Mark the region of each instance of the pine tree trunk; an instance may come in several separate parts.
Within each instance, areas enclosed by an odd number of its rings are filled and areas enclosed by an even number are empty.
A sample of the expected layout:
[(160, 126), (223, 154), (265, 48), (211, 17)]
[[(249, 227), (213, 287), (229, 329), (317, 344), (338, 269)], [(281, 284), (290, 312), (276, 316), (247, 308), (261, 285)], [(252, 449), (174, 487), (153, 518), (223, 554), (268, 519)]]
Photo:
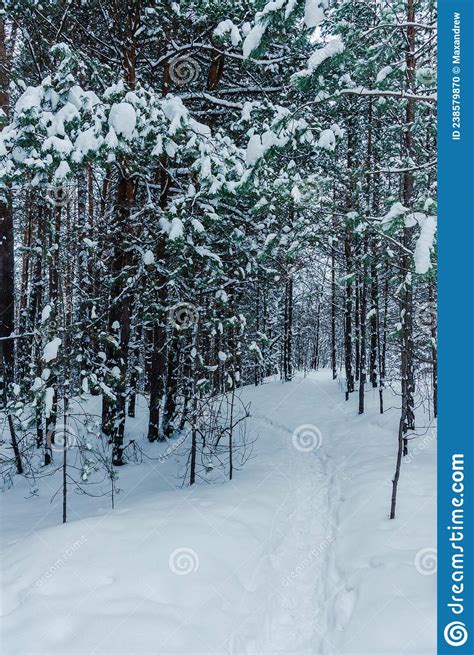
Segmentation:
[[(52, 211), (49, 235), (49, 300), (51, 307), (50, 319), (58, 325), (59, 311), (59, 283), (60, 273), (59, 268), (60, 264), (59, 255), (61, 247), (62, 197), (62, 192), (58, 189), (56, 196), (60, 202), (54, 207)], [(52, 460), (52, 446), (55, 442), (58, 405), (58, 386), (57, 363), (55, 362), (48, 380), (47, 387), (53, 389), (53, 394), (52, 403), (49, 412), (49, 416), (46, 416), (46, 438), (44, 458), (45, 465), (49, 465)], [(59, 335), (49, 332), (48, 338), (53, 338)]]
[(336, 281), (335, 262), (334, 245), (332, 245), (331, 250), (331, 360), (332, 376), (333, 380), (337, 378), (337, 361), (336, 338), (336, 304), (337, 300), (336, 291)]
[[(350, 399), (348, 395), (354, 391), (354, 378), (352, 366), (352, 281), (346, 281), (345, 294), (344, 325), (344, 357), (346, 380), (346, 400)], [(351, 236), (347, 230), (344, 244), (345, 250), (346, 268), (347, 274), (352, 273), (352, 257)]]
[[(352, 360), (353, 356), (352, 316), (353, 302), (353, 285), (351, 279), (347, 279), (345, 289), (344, 328), (344, 357), (346, 380), (346, 400), (348, 400), (350, 395), (354, 390), (354, 376)], [(347, 132), (347, 152), (346, 173), (347, 181), (345, 207), (347, 213), (351, 211), (352, 207), (354, 185), (353, 170), (354, 130), (352, 122), (353, 102), (349, 99), (349, 109), (351, 118), (348, 125)], [(351, 227), (347, 226), (345, 231), (344, 248), (346, 271), (346, 275), (352, 275), (353, 260)]]
[(369, 364), (370, 376), (370, 381), (372, 388), (376, 389), (378, 384), (377, 377), (378, 349), (378, 315), (379, 311), (378, 288), (378, 280), (375, 255), (375, 249), (373, 243), (372, 245), (371, 278), (371, 304), (370, 327), (370, 360)]
[(367, 312), (367, 240), (367, 236), (364, 237), (363, 252), (362, 283), (360, 304), (360, 362), (359, 385), (359, 406), (358, 410), (359, 414), (363, 414), (365, 407), (365, 394), (366, 372), (367, 342), (366, 344), (367, 322), (366, 318)]
[[(412, 228), (405, 225), (403, 231), (402, 243), (403, 251), (401, 262), (402, 275), (404, 275), (401, 294), (401, 322), (402, 326), (401, 347), (401, 371), (402, 405), (398, 436), (398, 447), (396, 467), (393, 483), (390, 518), (394, 520), (396, 513), (396, 503), (402, 456), (408, 455), (408, 442), (407, 433), (415, 428), (414, 401), (415, 386), (413, 357), (414, 353), (413, 330), (413, 296), (411, 276), (411, 257), (410, 250), (412, 243)], [(415, 15), (414, 0), (408, 0), (407, 9), (407, 30), (406, 69), (407, 91), (413, 91), (415, 79)], [(412, 161), (414, 144), (412, 130), (415, 114), (414, 100), (409, 98), (406, 103), (404, 142), (405, 152), (408, 161)], [(413, 197), (413, 173), (408, 169), (403, 175), (403, 203), (406, 208), (411, 208)]]
[(115, 343), (108, 342), (107, 353), (108, 366), (117, 370), (111, 385), (115, 400), (103, 395), (103, 418), (107, 419), (102, 429), (112, 440), (113, 446), (112, 461), (115, 466), (123, 465), (123, 443), (125, 431), (126, 413), (126, 385), (128, 366), (129, 345), (131, 326), (130, 322), (131, 306), (131, 298), (125, 286), (125, 274), (131, 263), (131, 256), (126, 243), (126, 235), (129, 229), (129, 220), (134, 192), (134, 183), (124, 175), (120, 174), (117, 190), (116, 221), (114, 235), (116, 242), (111, 269), (112, 279), (112, 285), (109, 316), (109, 334), (114, 336)]
[[(5, 405), (8, 397), (8, 390), (14, 379), (15, 355), (15, 348), (14, 339), (9, 337), (15, 332), (14, 258), (14, 238), (13, 219), (8, 191), (4, 187), (0, 192), (0, 337), (0, 368), (2, 375), (1, 385), (3, 401)], [(9, 115), (8, 73), (9, 69), (9, 63), (6, 50), (6, 41), (4, 20), (0, 18), (0, 107), (7, 116)], [(23, 473), (23, 466), (12, 416), (8, 413), (8, 421), (17, 474)]]
[(361, 285), (360, 279), (360, 275), (358, 273), (357, 278), (357, 282), (355, 286), (355, 299), (354, 322), (354, 339), (355, 361), (355, 382), (359, 381), (360, 377), (360, 307), (360, 297), (361, 293), (360, 289)]
[(163, 435), (166, 437), (171, 437), (175, 429), (174, 423), (177, 403), (178, 385), (178, 368), (180, 352), (180, 340), (177, 331), (174, 330), (168, 352), (166, 383), (163, 411)]
[[(260, 284), (257, 278), (256, 288), (255, 311), (255, 327), (258, 339), (258, 337), (260, 330)], [(259, 385), (261, 381), (261, 366), (259, 358), (256, 356), (254, 367), (254, 382), (255, 386)]]
[(293, 306), (293, 281), (291, 275), (289, 275), (285, 285), (284, 321), (283, 348), (283, 379), (286, 381), (291, 381), (292, 377), (292, 328)]
[[(126, 419), (126, 384), (128, 371), (129, 347), (131, 328), (130, 318), (132, 303), (131, 294), (127, 291), (125, 274), (132, 262), (127, 235), (131, 231), (130, 218), (135, 190), (135, 183), (127, 174), (127, 161), (121, 159), (116, 198), (114, 235), (115, 243), (111, 269), (112, 275), (111, 305), (109, 313), (109, 334), (118, 336), (118, 346), (109, 344), (107, 350), (109, 364), (119, 371), (118, 377), (114, 375), (113, 392), (116, 398), (112, 401), (104, 394), (103, 401), (105, 407), (104, 412), (107, 417), (106, 431), (113, 439), (112, 462), (116, 467), (123, 464), (123, 447)], [(124, 45), (122, 63), (124, 81), (132, 91), (136, 86), (136, 36), (140, 27), (140, 3), (127, 0), (125, 27), (120, 24), (122, 20), (117, 12), (115, 19), (115, 28), (118, 34), (124, 30)]]
[[(402, 262), (402, 270), (405, 276), (402, 298), (402, 401), (404, 420), (403, 430), (404, 434), (415, 429), (414, 400), (415, 387), (414, 370), (413, 312), (413, 293), (411, 277), (411, 269), (412, 265), (410, 252), (412, 248), (412, 236), (413, 228), (404, 226), (402, 243), (404, 247)], [(415, 82), (415, 60), (414, 56), (415, 46), (415, 15), (414, 0), (408, 0), (407, 13), (407, 50), (406, 57), (408, 90), (413, 90)], [(412, 161), (414, 153), (414, 139), (412, 129), (415, 118), (415, 107), (413, 99), (407, 99), (406, 110), (404, 144), (408, 161)], [(403, 174), (403, 199), (405, 207), (411, 208), (413, 200), (413, 190), (414, 180), (412, 171), (408, 170)], [(405, 436), (403, 454), (408, 455), (408, 440)]]

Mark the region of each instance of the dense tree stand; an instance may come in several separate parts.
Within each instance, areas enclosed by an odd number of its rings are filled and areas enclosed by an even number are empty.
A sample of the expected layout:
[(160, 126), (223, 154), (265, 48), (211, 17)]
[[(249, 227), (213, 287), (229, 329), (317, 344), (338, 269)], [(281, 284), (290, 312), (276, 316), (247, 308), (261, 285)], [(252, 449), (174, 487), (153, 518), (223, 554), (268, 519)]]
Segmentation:
[(380, 414), (386, 411), (385, 393), (396, 393), (400, 414), (391, 514), (395, 516), (397, 487), (412, 438), (418, 437), (419, 410), (436, 416), (436, 227), (435, 12), (429, 1), (393, 3), (365, 0), (256, 3), (233, 2), (155, 2), (139, 0), (40, 4), (13, 0), (5, 2), (0, 27), (1, 180), (0, 199), (0, 409), (9, 433), (3, 464), (8, 481), (20, 475), (54, 474), (60, 439), (73, 428), (77, 460), (68, 453), (63, 456), (65, 516), (69, 484), (85, 490), (91, 471), (102, 471), (114, 497), (118, 467), (144, 457), (137, 445), (136, 422), (159, 458), (179, 448), (183, 456), (182, 479), (194, 486), (216, 469), (236, 483), (240, 468), (250, 455), (252, 436), (246, 435), (245, 421), (251, 411), (240, 398), (243, 386), (263, 387), (270, 377), (291, 388), (296, 377), (326, 368), (349, 408), (355, 402), (361, 420), (374, 393)]

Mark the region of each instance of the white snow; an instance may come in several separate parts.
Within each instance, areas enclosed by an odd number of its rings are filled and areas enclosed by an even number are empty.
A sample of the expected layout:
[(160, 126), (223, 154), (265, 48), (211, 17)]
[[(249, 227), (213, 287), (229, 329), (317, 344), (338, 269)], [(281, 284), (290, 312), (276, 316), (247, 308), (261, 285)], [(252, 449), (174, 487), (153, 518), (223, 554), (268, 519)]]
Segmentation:
[(265, 27), (262, 23), (257, 23), (250, 31), (246, 36), (243, 43), (243, 56), (246, 60), (250, 55), (260, 44), (262, 38), (265, 32)]
[(41, 321), (42, 323), (46, 322), (49, 318), (51, 314), (52, 308), (50, 304), (47, 304), (43, 309), (41, 315)]
[(274, 146), (283, 146), (288, 140), (288, 135), (278, 135), (271, 130), (267, 130), (261, 135), (255, 134), (251, 136), (247, 145), (246, 154), (246, 163), (251, 166), (257, 162), (268, 150)]
[[(137, 418), (129, 420), (129, 434), (153, 459), (120, 468), (115, 511), (111, 510), (108, 496), (95, 498), (69, 493), (69, 523), (61, 525), (61, 497), (52, 495), (60, 486), (60, 475), (34, 480), (35, 495), (23, 478), (2, 495), (2, 647), (10, 655), (39, 652), (51, 655), (74, 655), (80, 653), (149, 655), (229, 654), (368, 655), (430, 655), (435, 652), (436, 577), (428, 566), (420, 573), (420, 562), (433, 558), (435, 546), (436, 439), (432, 430), (410, 442), (410, 453), (402, 465), (397, 520), (389, 521), (388, 514), (397, 443), (398, 401), (386, 391), (386, 413), (378, 414), (377, 391), (367, 393), (368, 411), (359, 417), (356, 394), (345, 403), (342, 389), (325, 370), (283, 385), (277, 381), (241, 390), (243, 401), (252, 403), (248, 429), (252, 439), (258, 436), (252, 457), (230, 482), (182, 487), (176, 476), (181, 456), (168, 450), (178, 442), (148, 444), (146, 438), (146, 400), (139, 396)], [(100, 416), (100, 401), (89, 397), (89, 411)], [(109, 489), (104, 482), (93, 488), (96, 494)]]
[(336, 139), (335, 134), (332, 129), (324, 129), (320, 134), (318, 142), (318, 146), (325, 149), (332, 151), (335, 149), (336, 143)]
[(105, 138), (105, 142), (109, 149), (113, 150), (114, 149), (118, 146), (118, 141), (117, 136), (113, 127), (110, 127), (108, 132)]
[(20, 113), (24, 111), (28, 111), (31, 109), (40, 107), (43, 90), (41, 86), (36, 87), (28, 86), (26, 89), (17, 101), (15, 105), (15, 112)]
[(242, 38), (240, 34), (240, 32), (237, 26), (236, 25), (232, 25), (231, 32), (231, 42), (234, 47), (238, 45), (241, 42)]
[(214, 253), (213, 253), (207, 248), (203, 246), (196, 246), (195, 249), (196, 253), (203, 257), (208, 257), (218, 262), (221, 262), (219, 256)]
[(88, 155), (91, 152), (96, 152), (100, 147), (102, 145), (103, 139), (100, 135), (96, 135), (94, 127), (92, 127), (78, 134), (74, 144), (75, 150), (73, 154), (73, 160), (77, 162), (81, 162), (84, 156)]
[(237, 46), (241, 40), (241, 36), (238, 28), (230, 19), (226, 19), (228, 20), (221, 21), (217, 26), (214, 31), (214, 35), (218, 37), (223, 37), (226, 33), (230, 32), (231, 38), (231, 42), (233, 46)]
[(242, 47), (242, 52), (245, 60), (251, 55), (253, 51), (257, 49), (261, 42), (266, 30), (267, 26), (266, 20), (261, 20), (267, 15), (280, 10), (285, 5), (287, 0), (272, 0), (266, 4), (264, 8), (255, 15), (255, 24), (250, 31), (246, 33), (246, 30), (242, 30), (245, 35), (245, 38)]
[(70, 173), (71, 173), (71, 169), (66, 161), (61, 161), (56, 170), (53, 176), (53, 180), (56, 182), (60, 182), (67, 178)]
[(263, 151), (261, 139), (260, 135), (256, 134), (250, 137), (247, 147), (246, 152), (246, 162), (251, 165), (257, 161), (263, 155)]
[(78, 110), (74, 104), (68, 101), (55, 115), (55, 128), (57, 133), (63, 135), (65, 134), (65, 125), (75, 120), (81, 118)]
[(301, 200), (301, 193), (297, 185), (294, 185), (291, 190), (291, 196), (295, 202), (295, 203), (299, 203)]
[(423, 221), (421, 227), (421, 231), (416, 244), (414, 254), (415, 269), (417, 274), (425, 274), (431, 267), (431, 260), (430, 255), (433, 249), (434, 240), (436, 232), (436, 216), (426, 216)]
[(384, 66), (378, 73), (376, 77), (376, 82), (380, 82), (386, 79), (387, 76), (392, 72), (393, 68), (390, 66)]
[(306, 0), (305, 9), (304, 21), (307, 27), (312, 28), (317, 27), (321, 22), (324, 18), (324, 11), (321, 0)]
[(44, 346), (42, 360), (47, 363), (55, 359), (56, 359), (59, 347), (62, 342), (60, 338), (56, 337), (49, 342)]
[(126, 140), (131, 138), (135, 129), (137, 120), (135, 109), (129, 102), (122, 102), (120, 103), (114, 103), (111, 108), (109, 116), (109, 123), (117, 135), (122, 135)]
[(403, 206), (401, 202), (397, 201), (397, 202), (393, 203), (389, 210), (381, 220), (382, 227), (385, 231), (389, 228), (394, 220), (395, 219), (404, 214), (409, 210)]
[(73, 146), (69, 138), (62, 138), (55, 136), (49, 136), (44, 142), (42, 146), (42, 150), (46, 152), (50, 149), (60, 154), (68, 155), (72, 150)]
[(183, 237), (184, 228), (183, 224), (180, 218), (174, 217), (172, 220), (170, 230), (168, 235), (170, 240), (174, 240)]
[(214, 30), (214, 35), (218, 37), (221, 37), (231, 30), (233, 23), (230, 19), (226, 19), (226, 20), (220, 22)]
[(189, 119), (189, 115), (188, 111), (179, 97), (170, 94), (163, 100), (162, 107), (163, 112), (170, 122), (170, 125), (168, 130), (170, 135), (174, 135), (183, 125), (186, 125)]
[(199, 220), (195, 219), (192, 219), (191, 222), (192, 225), (195, 230), (199, 233), (203, 233), (205, 230), (204, 226), (202, 224)]
[(159, 157), (163, 152), (163, 140), (161, 135), (158, 135), (157, 138), (156, 143), (152, 151), (152, 156)]
[(116, 379), (120, 379), (121, 376), (121, 372), (119, 367), (118, 366), (114, 366), (110, 371), (111, 376)]
[(293, 78), (307, 77), (313, 74), (318, 67), (328, 58), (340, 53), (344, 51), (344, 45), (340, 37), (336, 36), (329, 41), (326, 45), (318, 49), (312, 54), (308, 60), (306, 69), (299, 71), (293, 75)]
[(178, 145), (172, 139), (168, 139), (165, 144), (165, 150), (167, 155), (172, 159), (175, 157), (178, 150)]
[(45, 417), (48, 418), (50, 417), (54, 399), (54, 388), (52, 387), (47, 387), (45, 391), (44, 404)]
[(155, 259), (153, 252), (150, 250), (148, 250), (144, 252), (143, 257), (143, 263), (146, 265), (151, 265), (154, 263)]

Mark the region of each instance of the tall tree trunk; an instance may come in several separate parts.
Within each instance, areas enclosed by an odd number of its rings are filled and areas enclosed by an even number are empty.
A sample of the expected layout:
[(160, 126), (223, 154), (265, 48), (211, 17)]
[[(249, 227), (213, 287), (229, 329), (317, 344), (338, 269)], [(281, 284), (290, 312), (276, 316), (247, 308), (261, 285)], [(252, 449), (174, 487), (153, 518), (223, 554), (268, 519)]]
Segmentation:
[(368, 253), (367, 242), (367, 237), (365, 235), (363, 245), (362, 283), (360, 298), (360, 353), (359, 394), (359, 406), (358, 410), (359, 414), (364, 413), (365, 405), (366, 362), (367, 354), (367, 342), (366, 344), (367, 322), (366, 318), (367, 312), (367, 257)]
[(286, 381), (291, 381), (292, 377), (292, 328), (293, 306), (293, 280), (291, 274), (290, 274), (287, 279), (285, 286), (284, 320), (283, 347), (283, 379)]
[(334, 244), (332, 244), (331, 249), (331, 360), (332, 376), (333, 380), (337, 378), (337, 362), (336, 339), (336, 304), (337, 300), (336, 291), (336, 280), (335, 263)]
[[(132, 263), (127, 234), (131, 231), (130, 218), (135, 192), (135, 182), (127, 175), (127, 161), (121, 158), (116, 197), (114, 236), (115, 241), (112, 268), (112, 278), (111, 307), (109, 313), (109, 333), (118, 343), (108, 345), (108, 360), (117, 373), (113, 373), (114, 380), (112, 384), (115, 398), (111, 403), (106, 395), (103, 400), (107, 417), (106, 431), (112, 438), (113, 447), (112, 454), (112, 462), (116, 467), (123, 464), (123, 447), (126, 419), (126, 386), (128, 370), (129, 346), (131, 327), (130, 317), (132, 304), (132, 299), (126, 288), (126, 272)], [(132, 91), (136, 88), (136, 38), (141, 22), (141, 0), (126, 0), (126, 15), (122, 64), (124, 81)], [(115, 20), (115, 28), (118, 33), (123, 32), (122, 20), (117, 13)]]
[(117, 190), (116, 223), (114, 237), (116, 241), (115, 250), (111, 267), (112, 279), (111, 304), (109, 314), (109, 333), (114, 341), (108, 344), (108, 362), (111, 369), (111, 386), (115, 397), (112, 401), (108, 396), (104, 396), (103, 401), (105, 408), (104, 413), (107, 419), (104, 432), (112, 438), (113, 446), (112, 461), (115, 466), (123, 465), (123, 446), (126, 418), (126, 384), (128, 369), (129, 347), (131, 324), (130, 318), (131, 310), (131, 297), (125, 286), (126, 273), (132, 262), (124, 235), (129, 231), (129, 220), (134, 193), (134, 182), (121, 173)]
[[(256, 287), (255, 310), (255, 328), (257, 335), (256, 335), (259, 340), (260, 326), (260, 280), (257, 278)], [(258, 356), (255, 357), (254, 372), (254, 382), (255, 386), (259, 385), (261, 381), (261, 365), (260, 360)]]
[[(0, 334), (0, 369), (2, 373), (2, 396), (6, 405), (8, 390), (14, 379), (15, 350), (14, 339), (9, 337), (14, 333), (15, 325), (14, 265), (14, 240), (13, 219), (8, 189), (0, 188)], [(7, 117), (9, 113), (8, 76), (9, 64), (6, 49), (6, 38), (4, 21), (0, 19), (0, 106)], [(23, 473), (23, 467), (14, 425), (12, 417), (8, 411), (8, 421), (17, 474)]]
[(175, 428), (174, 424), (176, 412), (178, 389), (178, 368), (180, 352), (180, 339), (177, 331), (173, 330), (171, 341), (168, 350), (168, 354), (165, 395), (163, 410), (163, 434), (166, 438), (172, 436)]
[[(398, 447), (396, 468), (393, 483), (390, 518), (394, 520), (396, 513), (396, 503), (402, 456), (408, 455), (408, 432), (415, 429), (414, 398), (415, 389), (414, 372), (413, 311), (413, 295), (411, 275), (412, 259), (410, 252), (412, 241), (412, 228), (405, 225), (402, 238), (403, 252), (401, 262), (402, 275), (404, 276), (401, 293), (401, 322), (402, 326), (401, 345), (401, 370), (402, 404), (398, 438)], [(407, 41), (405, 62), (406, 66), (406, 80), (407, 91), (413, 91), (415, 80), (415, 9), (414, 0), (408, 0), (407, 7)], [(415, 110), (414, 99), (408, 98), (406, 104), (404, 142), (405, 154), (409, 162), (413, 161), (414, 140), (412, 130), (415, 117)], [(412, 171), (408, 169), (403, 175), (403, 205), (410, 210), (413, 200), (413, 188), (414, 180)]]
[[(405, 276), (402, 293), (402, 365), (401, 369), (402, 385), (402, 411), (404, 418), (403, 432), (406, 434), (415, 428), (414, 401), (415, 386), (414, 371), (413, 313), (413, 294), (411, 274), (412, 260), (410, 252), (412, 248), (412, 234), (413, 228), (404, 226), (402, 244), (403, 244), (402, 271)], [(406, 54), (407, 76), (407, 91), (413, 91), (415, 82), (415, 60), (414, 56), (415, 48), (415, 15), (414, 0), (408, 0), (407, 11), (407, 50)], [(413, 99), (408, 99), (406, 106), (404, 141), (407, 161), (413, 161), (414, 151), (414, 139), (412, 130), (415, 118), (415, 107)], [(413, 190), (414, 180), (412, 170), (407, 170), (403, 176), (403, 199), (405, 207), (411, 208), (413, 200)], [(404, 437), (404, 455), (408, 454), (408, 439)]]
[[(50, 215), (49, 246), (49, 301), (51, 308), (50, 316), (48, 323), (58, 323), (59, 315), (59, 294), (61, 234), (62, 208), (63, 193), (59, 189), (55, 195), (59, 202), (54, 207)], [(44, 458), (45, 465), (51, 464), (52, 458), (52, 445), (55, 441), (58, 405), (58, 387), (57, 362), (55, 361), (48, 379), (47, 387), (53, 391), (52, 402), (49, 409), (49, 413), (46, 417), (46, 440)], [(58, 335), (48, 328), (48, 338), (56, 338)]]
[[(353, 357), (353, 339), (352, 320), (353, 298), (353, 285), (351, 277), (346, 280), (345, 288), (344, 329), (344, 357), (346, 380), (346, 400), (350, 399), (349, 396), (354, 390), (354, 376), (352, 359)], [(347, 152), (346, 173), (347, 181), (345, 205), (346, 213), (350, 212), (352, 208), (354, 185), (353, 167), (354, 143), (354, 127), (352, 123), (353, 107), (353, 102), (349, 99), (349, 104), (350, 118), (347, 131)], [(352, 276), (353, 272), (353, 252), (351, 227), (348, 225), (345, 230), (344, 249), (346, 272), (346, 276)]]
[(369, 364), (370, 378), (370, 382), (373, 388), (377, 388), (378, 339), (378, 315), (379, 311), (378, 288), (378, 280), (374, 246), (372, 243), (371, 282), (370, 286), (371, 290), (370, 328), (370, 359)]
[(355, 382), (359, 381), (360, 369), (360, 321), (361, 323), (360, 314), (360, 304), (361, 288), (360, 273), (357, 276), (357, 281), (355, 287), (355, 297), (354, 320), (354, 339), (355, 361)]
[[(352, 280), (346, 280), (345, 293), (344, 324), (344, 357), (346, 380), (346, 400), (350, 399), (348, 395), (354, 391), (354, 377), (352, 365), (352, 287)], [(344, 244), (347, 276), (352, 274), (352, 250), (351, 235), (347, 228)]]

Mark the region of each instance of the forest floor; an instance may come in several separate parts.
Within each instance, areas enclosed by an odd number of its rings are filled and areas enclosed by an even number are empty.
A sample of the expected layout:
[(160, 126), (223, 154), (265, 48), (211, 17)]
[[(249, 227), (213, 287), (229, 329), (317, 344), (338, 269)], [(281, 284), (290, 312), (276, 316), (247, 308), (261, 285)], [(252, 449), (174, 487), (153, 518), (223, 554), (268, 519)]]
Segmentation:
[[(403, 464), (396, 521), (388, 518), (397, 443), (398, 399), (386, 393), (387, 412), (379, 415), (377, 391), (368, 390), (366, 414), (358, 416), (356, 395), (347, 402), (338, 382), (325, 370), (284, 384), (274, 381), (241, 390), (244, 401), (251, 402), (248, 436), (255, 440), (252, 457), (230, 482), (183, 487), (177, 476), (177, 457), (125, 465), (120, 471), (115, 511), (110, 509), (110, 497), (94, 498), (70, 492), (68, 524), (61, 525), (60, 493), (51, 501), (51, 497), (60, 485), (60, 473), (38, 480), (33, 487), (23, 480), (2, 494), (2, 651), (5, 655), (35, 653), (47, 655), (100, 654), (283, 654), (332, 655), (431, 654), (435, 651), (436, 582), (435, 567), (436, 526), (436, 439), (432, 429), (410, 443), (410, 455)], [(154, 458), (166, 450), (166, 444), (147, 444), (144, 398), (138, 417), (130, 422), (130, 433)]]

